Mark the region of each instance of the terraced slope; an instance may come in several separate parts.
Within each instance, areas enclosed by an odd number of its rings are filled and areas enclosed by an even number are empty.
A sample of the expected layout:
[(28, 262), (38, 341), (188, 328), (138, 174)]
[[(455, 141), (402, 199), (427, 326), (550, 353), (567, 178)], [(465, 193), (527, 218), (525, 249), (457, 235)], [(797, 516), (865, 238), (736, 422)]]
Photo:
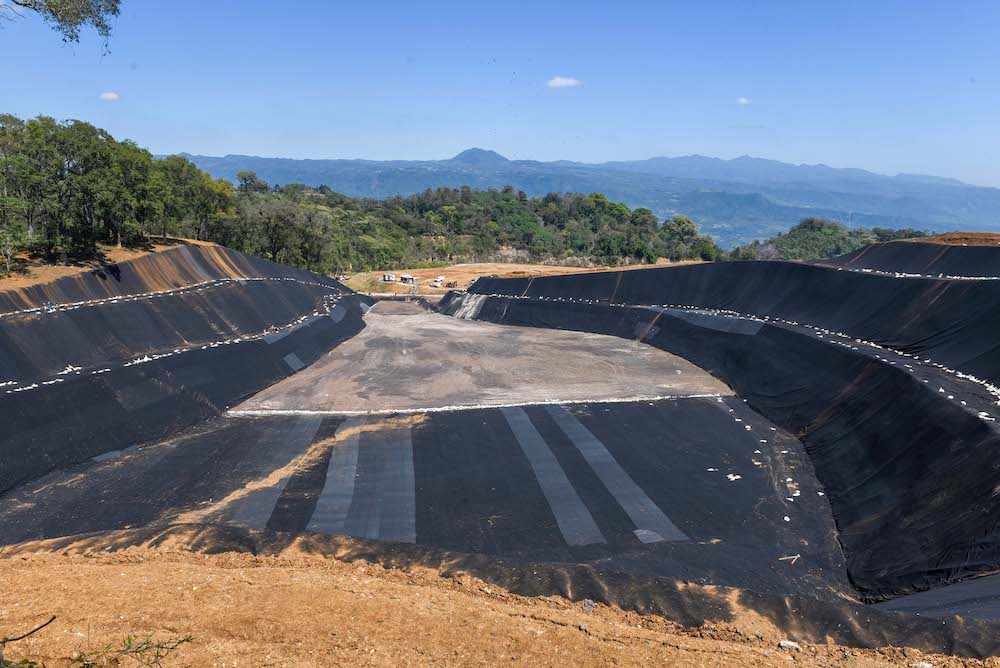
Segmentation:
[(873, 600), (920, 590), (1000, 568), (1000, 501), (994, 493), (1000, 483), (995, 385), (1000, 377), (1000, 340), (996, 337), (1000, 287), (997, 281), (906, 279), (787, 263), (731, 263), (602, 275), (539, 278), (532, 280), (483, 279), (467, 294), (454, 294), (441, 303), (446, 312), (497, 323), (593, 331), (637, 339), (685, 357), (725, 381), (758, 412), (801, 439), (829, 496), (852, 582), (862, 595)]
[[(8, 295), (0, 319), (0, 452), (0, 544), (7, 550), (103, 550), (178, 542), (203, 550), (280, 554), (289, 549), (474, 575), (518, 594), (589, 598), (689, 624), (730, 620), (735, 610), (751, 608), (796, 639), (864, 645), (898, 644), (975, 656), (1000, 652), (1000, 621), (969, 601), (993, 591), (968, 578), (1000, 568), (996, 387), (1000, 369), (993, 332), (1000, 295), (997, 281), (908, 278), (789, 263), (741, 263), (526, 279), (481, 279), (469, 293), (449, 292), (434, 313), (413, 303), (369, 303), (331, 280), (218, 249), (171, 250), (102, 275), (91, 274)], [(861, 605), (963, 580), (964, 590), (926, 606)], [(935, 619), (938, 610), (972, 612), (971, 619)]]
[(1000, 278), (1000, 241), (996, 235), (984, 235), (977, 245), (977, 235), (969, 235), (971, 243), (935, 243), (931, 241), (900, 241), (874, 244), (845, 255), (821, 262), (828, 265), (869, 272), (957, 278)]
[(7, 428), (0, 435), (0, 491), (57, 467), (172, 434), (224, 410), (230, 405), (298, 369), (362, 328), (362, 301), (333, 280), (212, 246), (183, 246), (121, 264), (111, 273), (90, 273), (0, 294), (0, 303), (8, 310), (0, 315), (0, 418)]

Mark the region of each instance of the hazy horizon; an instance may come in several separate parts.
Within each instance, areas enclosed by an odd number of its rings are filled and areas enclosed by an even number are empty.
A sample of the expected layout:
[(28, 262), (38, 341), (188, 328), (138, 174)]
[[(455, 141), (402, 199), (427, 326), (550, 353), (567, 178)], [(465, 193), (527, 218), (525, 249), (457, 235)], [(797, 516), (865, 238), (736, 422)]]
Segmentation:
[(555, 2), (494, 7), (451, 1), (416, 7), (403, 3), (336, 6), (309, 0), (288, 11), (271, 3), (177, 1), (173, 3), (125, 3), (105, 55), (99, 37), (85, 30), (80, 43), (64, 47), (41, 20), (29, 17), (3, 28), (0, 51), (22, 64), (10, 73), (3, 110), (23, 116), (45, 115), (86, 120), (161, 154), (246, 155), (317, 159), (423, 160), (448, 158), (471, 146), (488, 147), (511, 159), (564, 160), (592, 163), (694, 154), (727, 159), (747, 155), (789, 163), (863, 169), (880, 174), (923, 174), (955, 178), (970, 184), (1000, 186), (1000, 133), (994, 132), (1000, 103), (1000, 47), (990, 29), (1000, 21), (1000, 5), (979, 1), (948, 6), (889, 1), (875, 5), (821, 6), (782, 1), (754, 4), (734, 1), (672, 7), (653, 2), (613, 7), (583, 1), (568, 12)]
[(480, 146), (470, 146), (455, 153), (438, 157), (398, 158), (381, 159), (362, 156), (327, 156), (301, 158), (284, 155), (267, 155), (233, 152), (210, 154), (185, 151), (153, 153), (160, 156), (173, 155), (186, 155), (219, 158), (230, 156), (244, 156), (264, 159), (285, 160), (304, 160), (323, 161), (354, 160), (376, 162), (391, 162), (396, 161), (419, 162), (447, 161), (466, 151), (479, 150), (495, 153), (510, 161), (555, 162), (569, 162), (586, 165), (599, 165), (616, 162), (638, 162), (663, 158), (668, 159), (699, 158), (712, 160), (731, 161), (743, 158), (766, 160), (799, 167), (827, 167), (835, 169), (859, 169), (880, 176), (892, 177), (899, 176), (923, 176), (955, 179), (967, 185), (992, 188), (1000, 187), (974, 183), (944, 175), (913, 172), (902, 172), (888, 173), (853, 165), (833, 165), (821, 162), (803, 163), (789, 162), (763, 156), (742, 154), (729, 157), (725, 157), (694, 153), (672, 155), (666, 154), (651, 155), (642, 157), (625, 157), (599, 161), (575, 160), (560, 158), (546, 160), (530, 157), (511, 157), (498, 150)]

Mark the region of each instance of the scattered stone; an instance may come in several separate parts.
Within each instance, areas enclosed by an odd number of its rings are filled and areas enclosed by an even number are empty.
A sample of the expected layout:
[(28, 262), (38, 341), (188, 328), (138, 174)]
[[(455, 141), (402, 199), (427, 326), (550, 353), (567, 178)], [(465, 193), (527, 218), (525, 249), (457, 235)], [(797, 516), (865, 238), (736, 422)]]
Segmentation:
[(796, 643), (792, 641), (787, 640), (783, 640), (779, 642), (779, 648), (784, 649), (789, 649), (797, 651), (801, 651), (801, 646)]
[(935, 668), (935, 666), (928, 662), (920, 661), (922, 662), (918, 662), (910, 664), (911, 668)]
[(589, 599), (585, 599), (582, 604), (582, 610), (585, 612), (591, 612), (596, 608), (596, 604), (593, 600)]

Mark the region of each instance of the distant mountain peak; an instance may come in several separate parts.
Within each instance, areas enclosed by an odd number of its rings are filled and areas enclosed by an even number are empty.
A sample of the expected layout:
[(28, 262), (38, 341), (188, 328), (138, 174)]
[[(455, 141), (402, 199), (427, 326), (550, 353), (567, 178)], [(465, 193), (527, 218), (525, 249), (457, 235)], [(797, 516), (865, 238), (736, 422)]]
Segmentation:
[(468, 165), (479, 166), (499, 165), (509, 163), (509, 160), (495, 151), (478, 148), (470, 148), (462, 152), (450, 159), (450, 162), (456, 162)]

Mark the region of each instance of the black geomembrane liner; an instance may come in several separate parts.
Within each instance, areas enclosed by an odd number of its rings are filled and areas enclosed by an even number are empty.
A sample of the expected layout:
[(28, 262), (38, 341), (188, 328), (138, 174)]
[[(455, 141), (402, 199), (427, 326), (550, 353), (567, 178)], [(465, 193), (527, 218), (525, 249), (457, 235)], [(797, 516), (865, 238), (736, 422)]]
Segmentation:
[[(1000, 500), (994, 491), (1000, 483), (1000, 435), (994, 426), (945, 398), (902, 368), (786, 327), (764, 323), (755, 334), (701, 326), (682, 311), (675, 317), (668, 312), (655, 320), (657, 330), (644, 341), (686, 358), (725, 381), (764, 416), (801, 437), (832, 505), (852, 582), (865, 598), (876, 599), (920, 590), (1000, 568)], [(780, 317), (823, 326), (852, 335), (966, 362), (978, 371), (998, 368), (1000, 355), (983, 355), (985, 332), (998, 323), (1000, 286), (988, 281), (942, 281), (885, 277), (786, 263), (728, 263), (623, 272), (617, 295), (629, 303), (698, 305)], [(490, 322), (596, 332), (633, 338), (638, 325), (656, 318), (654, 310), (560, 301), (571, 295), (596, 295), (607, 285), (590, 274), (537, 278), (528, 293), (547, 296), (548, 300), (489, 298), (476, 317)], [(475, 292), (511, 293), (502, 280), (474, 285)], [(442, 301), (443, 309), (452, 310), (461, 296)], [(994, 328), (988, 338), (1000, 344)]]
[(1000, 277), (1000, 246), (969, 246), (931, 243), (927, 242), (897, 242), (877, 243), (835, 258), (820, 261), (820, 263), (854, 269), (868, 269), (879, 271), (938, 276), (975, 277)]

